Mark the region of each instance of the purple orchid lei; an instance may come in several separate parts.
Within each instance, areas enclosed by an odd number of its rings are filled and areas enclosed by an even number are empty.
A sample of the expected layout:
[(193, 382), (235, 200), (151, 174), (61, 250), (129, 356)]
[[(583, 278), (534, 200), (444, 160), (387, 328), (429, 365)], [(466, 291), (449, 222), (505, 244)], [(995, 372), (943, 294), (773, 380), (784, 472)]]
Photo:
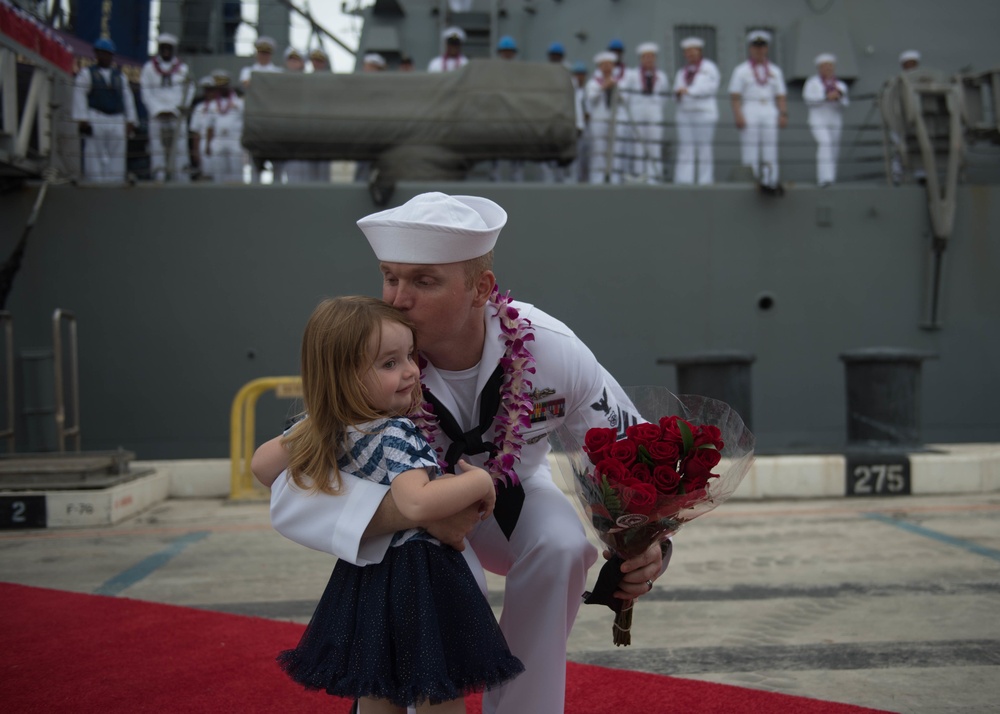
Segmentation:
[[(521, 429), (529, 427), (533, 404), (530, 395), (532, 384), (525, 375), (535, 373), (535, 361), (526, 344), (535, 339), (530, 320), (520, 317), (518, 310), (512, 306), (509, 291), (501, 296), (498, 286), (494, 285), (488, 305), (495, 310), (494, 317), (499, 318), (501, 331), (500, 338), (505, 346), (505, 353), (499, 362), (504, 372), (500, 393), (501, 403), (494, 421), (497, 438), (494, 443), (498, 452), (485, 462), (484, 468), (493, 475), (496, 483), (510, 486), (518, 484), (520, 480), (514, 468), (519, 459), (522, 446)], [(441, 469), (448, 467), (442, 460), (443, 448), (434, 445), (438, 430), (438, 422), (430, 403), (424, 402), (410, 418), (434, 447)], [(421, 382), (426, 361), (421, 357)]]

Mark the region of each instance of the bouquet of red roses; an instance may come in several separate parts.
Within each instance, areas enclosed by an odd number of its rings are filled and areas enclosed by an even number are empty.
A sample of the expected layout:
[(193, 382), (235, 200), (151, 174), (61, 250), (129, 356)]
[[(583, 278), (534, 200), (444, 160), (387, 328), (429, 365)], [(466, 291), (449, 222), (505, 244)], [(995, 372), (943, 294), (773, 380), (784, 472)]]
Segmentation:
[(718, 506), (734, 492), (753, 462), (754, 437), (731, 407), (723, 402), (695, 395), (675, 396), (665, 389), (650, 387), (630, 390), (639, 413), (656, 417), (624, 428), (589, 428), (581, 445), (564, 425), (554, 433), (554, 442), (566, 455), (578, 497), (595, 532), (612, 553), (612, 558), (604, 566), (592, 593), (584, 593), (585, 601), (607, 604), (616, 614), (613, 633), (615, 645), (629, 645), (633, 603), (611, 597), (622, 577), (621, 563), (646, 551), (652, 544), (664, 541), (686, 523)]

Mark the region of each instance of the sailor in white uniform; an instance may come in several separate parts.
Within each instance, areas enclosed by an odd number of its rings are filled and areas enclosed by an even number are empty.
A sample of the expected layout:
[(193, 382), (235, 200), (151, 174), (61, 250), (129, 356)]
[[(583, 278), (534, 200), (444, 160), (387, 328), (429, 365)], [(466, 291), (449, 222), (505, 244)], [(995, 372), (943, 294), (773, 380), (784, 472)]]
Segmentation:
[[(496, 182), (508, 181), (522, 183), (524, 179), (525, 162), (521, 159), (493, 159), (490, 163), (489, 177), (491, 181)], [(505, 35), (500, 38), (496, 47), (498, 59), (511, 62), (517, 61), (519, 49), (515, 39), (511, 36)]]
[(632, 141), (632, 174), (651, 183), (657, 183), (663, 179), (662, 159), (664, 128), (664, 109), (670, 89), (670, 84), (664, 71), (658, 68), (659, 46), (651, 41), (638, 45), (639, 65), (626, 73), (622, 88), (627, 97), (631, 123), (629, 134)]
[(158, 53), (143, 65), (140, 77), (141, 98), (147, 110), (152, 179), (159, 181), (170, 180), (181, 182), (190, 181), (187, 115), (194, 93), (194, 84), (187, 65), (174, 55), (178, 41), (175, 35), (164, 33), (158, 36)]
[(332, 68), (328, 54), (321, 48), (316, 48), (310, 51), (309, 56), (310, 63), (313, 73), (319, 73), (332, 72)]
[(844, 109), (849, 103), (847, 85), (835, 76), (836, 57), (829, 53), (822, 53), (815, 58), (817, 73), (806, 81), (803, 90), (803, 99), (809, 110), (808, 120), (811, 131), (817, 143), (817, 184), (822, 187), (830, 185), (836, 181)]
[(714, 164), (713, 141), (718, 118), (718, 107), (717, 96), (721, 79), (719, 70), (715, 63), (704, 57), (704, 41), (698, 37), (687, 37), (681, 43), (686, 64), (676, 74), (673, 89), (677, 104), (675, 117), (678, 138), (674, 182), (678, 184), (695, 184), (697, 167), (697, 185), (711, 185), (714, 181)]
[(243, 152), (241, 141), (243, 126), (244, 103), (232, 87), (229, 74), (224, 70), (215, 70), (212, 75), (216, 88), (215, 95), (209, 107), (209, 125), (206, 152), (212, 157), (213, 179), (215, 183), (243, 183)]
[(240, 81), (244, 89), (249, 86), (253, 72), (280, 72), (283, 70), (273, 63), (273, 53), (276, 45), (274, 40), (267, 36), (259, 36), (255, 43), (255, 48), (256, 52), (255, 61), (253, 65), (242, 68), (240, 74)]
[[(283, 70), (273, 63), (273, 55), (276, 45), (274, 39), (268, 36), (259, 36), (255, 42), (256, 55), (254, 64), (241, 69), (239, 80), (245, 91), (249, 87), (253, 73), (279, 73)], [(261, 181), (261, 174), (265, 163), (252, 158), (248, 152), (244, 152), (244, 161), (250, 170), (250, 182), (258, 185)], [(280, 172), (272, 169), (272, 182), (280, 183)]]
[[(495, 514), (483, 522), (470, 510), (467, 548), (463, 551), (478, 577), (482, 567), (506, 577), (500, 626), (512, 652), (523, 661), (527, 670), (513, 681), (483, 695), (483, 714), (560, 714), (564, 713), (567, 639), (580, 606), (588, 570), (598, 555), (588, 541), (575, 509), (552, 480), (547, 434), (563, 423), (581, 440), (589, 427), (622, 427), (635, 422), (635, 409), (587, 347), (564, 324), (531, 305), (514, 301), (518, 332), (529, 319), (534, 339), (524, 343), (533, 358), (530, 425), (513, 438), (507, 426), (492, 422), (481, 432), (480, 402), (489, 398), (501, 374), (503, 384), (521, 383), (505, 337), (492, 294), (496, 276), (486, 265), (507, 215), (500, 206), (482, 197), (421, 194), (402, 206), (368, 216), (358, 222), (384, 271), (383, 297), (414, 320), (423, 357), (428, 361), (421, 374), (426, 396), (435, 398), (433, 445), (479, 466), (485, 463), (484, 443), (516, 438), (522, 447), (513, 467), (523, 487), (523, 503), (513, 524), (501, 514), (501, 494)], [(392, 505), (387, 487), (353, 478), (338, 495), (308, 494), (278, 472), (287, 465), (287, 454), (276, 438), (259, 449), (253, 460), (254, 473), (271, 486), (271, 523), (281, 533), (296, 542), (360, 565), (382, 561), (398, 522), (386, 519)], [(644, 595), (663, 571), (669, 544), (662, 553), (655, 545), (628, 566), (620, 589), (629, 594)], [(463, 444), (459, 447), (443, 432), (446, 415), (454, 417)], [(455, 542), (434, 523), (421, 524), (446, 543)]]
[(128, 135), (134, 131), (138, 123), (135, 101), (128, 80), (119, 69), (113, 67), (113, 57), (116, 47), (111, 39), (101, 38), (94, 43), (96, 64), (81, 69), (75, 78), (72, 111), (72, 119), (78, 123), (84, 146), (83, 173), (85, 180), (96, 182), (120, 182), (126, 179)]
[(466, 39), (466, 33), (459, 27), (449, 27), (442, 32), (442, 39), (444, 46), (443, 53), (430, 61), (427, 72), (447, 72), (459, 69), (468, 63), (468, 59), (462, 52), (462, 44)]
[(206, 75), (197, 82), (203, 94), (201, 101), (195, 101), (192, 105), (191, 115), (189, 121), (189, 131), (194, 142), (194, 149), (199, 179), (210, 179), (213, 175), (212, 157), (206, 153), (208, 134), (210, 123), (209, 108), (216, 94), (215, 83), (211, 75)]
[(621, 184), (626, 166), (628, 146), (626, 141), (628, 130), (628, 119), (625, 103), (627, 99), (624, 95), (615, 76), (616, 56), (613, 52), (605, 51), (597, 54), (593, 60), (598, 69), (585, 86), (585, 100), (590, 119), (591, 153), (590, 160), (590, 183), (598, 184), (602, 183)]
[(767, 59), (771, 35), (763, 30), (756, 30), (749, 33), (747, 38), (749, 58), (734, 69), (729, 86), (732, 109), (736, 126), (740, 133), (742, 164), (750, 168), (761, 185), (768, 187), (777, 187), (779, 180), (778, 151), (778, 130), (787, 126), (787, 92), (782, 70)]
[[(307, 160), (297, 159), (291, 159), (278, 162), (272, 162), (275, 166), (275, 174), (277, 183), (279, 171), (283, 176), (286, 184), (309, 182), (311, 176), (312, 168)], [(285, 74), (303, 74), (305, 70), (305, 55), (295, 47), (289, 46), (284, 52)]]

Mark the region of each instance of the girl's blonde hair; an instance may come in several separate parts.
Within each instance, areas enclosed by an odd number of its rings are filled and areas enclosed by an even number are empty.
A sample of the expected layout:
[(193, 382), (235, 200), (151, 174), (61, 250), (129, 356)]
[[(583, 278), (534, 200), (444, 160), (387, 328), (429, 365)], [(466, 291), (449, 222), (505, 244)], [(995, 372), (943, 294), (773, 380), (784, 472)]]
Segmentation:
[[(301, 373), (305, 414), (309, 417), (297, 424), (281, 441), (289, 453), (289, 474), (299, 488), (334, 494), (341, 492), (342, 480), (337, 464), (338, 456), (348, 451), (347, 427), (389, 416), (371, 406), (371, 398), (363, 381), (380, 349), (381, 327), (384, 322), (396, 322), (413, 331), (413, 326), (401, 312), (380, 300), (362, 295), (323, 300), (312, 313), (304, 332), (301, 351)], [(414, 387), (414, 405), (420, 402), (420, 381)]]

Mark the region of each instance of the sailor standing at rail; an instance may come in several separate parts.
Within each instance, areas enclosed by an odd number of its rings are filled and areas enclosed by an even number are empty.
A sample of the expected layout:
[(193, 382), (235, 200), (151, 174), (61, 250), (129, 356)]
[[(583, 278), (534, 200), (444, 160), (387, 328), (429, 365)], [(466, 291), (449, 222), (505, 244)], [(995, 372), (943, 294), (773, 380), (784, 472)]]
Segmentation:
[(442, 55), (433, 58), (428, 65), (427, 72), (447, 72), (459, 69), (468, 63), (468, 58), (462, 54), (462, 44), (466, 38), (466, 33), (459, 27), (448, 27), (442, 34), (442, 39), (444, 43), (444, 49)]
[(187, 65), (174, 55), (178, 40), (174, 35), (163, 33), (158, 36), (158, 53), (143, 65), (140, 77), (141, 96), (149, 117), (149, 143), (152, 179), (159, 181), (170, 180), (185, 182), (190, 180), (188, 139), (186, 115), (194, 95), (194, 87)]
[[(275, 173), (275, 184), (280, 182), (283, 174), (285, 184), (309, 182), (310, 178), (311, 167), (308, 161), (299, 159), (290, 159), (282, 161), (272, 161)], [(290, 45), (284, 52), (285, 74), (305, 74), (305, 54)]]
[(769, 33), (762, 30), (753, 30), (747, 36), (749, 58), (734, 69), (729, 86), (732, 109), (736, 126), (740, 133), (742, 164), (751, 168), (755, 177), (764, 188), (777, 188), (779, 179), (778, 154), (778, 129), (787, 127), (787, 91), (781, 69), (767, 60), (771, 37)]
[[(244, 91), (248, 88), (254, 73), (279, 73), (283, 70), (273, 63), (273, 54), (276, 44), (272, 37), (260, 35), (255, 42), (255, 64), (241, 69), (239, 79)], [(244, 152), (245, 163), (250, 167), (250, 182), (258, 185), (261, 181), (261, 173), (264, 167), (264, 161), (251, 156), (248, 152)], [(280, 183), (280, 176), (275, 175), (273, 181)]]
[(593, 59), (598, 71), (588, 80), (585, 90), (586, 105), (590, 115), (591, 144), (590, 183), (597, 184), (606, 183), (621, 184), (625, 166), (627, 146), (625, 141), (627, 128), (626, 98), (622, 94), (615, 73), (616, 55), (608, 50), (597, 54)]
[(670, 90), (669, 82), (665, 73), (657, 67), (659, 46), (651, 41), (638, 45), (639, 66), (626, 72), (622, 87), (627, 96), (631, 127), (628, 134), (632, 141), (632, 173), (650, 183), (657, 183), (662, 179), (663, 125), (665, 104)]
[(113, 55), (117, 48), (110, 39), (100, 38), (93, 44), (97, 64), (80, 70), (75, 79), (72, 112), (72, 117), (78, 124), (84, 145), (83, 176), (90, 182), (120, 182), (126, 179), (127, 136), (135, 130), (138, 123), (135, 101), (127, 79), (119, 69), (112, 67)]
[(213, 174), (212, 157), (206, 153), (209, 123), (209, 107), (215, 96), (216, 92), (215, 84), (211, 75), (207, 75), (198, 80), (198, 86), (202, 91), (203, 95), (200, 100), (196, 98), (192, 105), (189, 123), (189, 131), (193, 140), (193, 166), (196, 170), (196, 177), (203, 180), (211, 178)]
[(696, 179), (699, 185), (711, 185), (714, 181), (714, 165), (713, 142), (718, 116), (717, 96), (721, 79), (718, 67), (710, 60), (703, 57), (704, 41), (697, 37), (689, 37), (680, 42), (686, 64), (677, 72), (673, 88), (677, 103), (675, 118), (677, 129), (677, 149), (674, 182), (678, 184), (694, 184)]
[(807, 80), (803, 89), (803, 99), (809, 109), (808, 121), (812, 133), (817, 143), (817, 182), (820, 187), (828, 186), (836, 181), (837, 165), (843, 121), (843, 110), (849, 103), (846, 84), (835, 76), (836, 57), (829, 53), (823, 53), (814, 58), (818, 73)]
[(244, 105), (243, 101), (232, 88), (229, 73), (222, 69), (213, 71), (212, 76), (216, 90), (213, 99), (206, 102), (209, 106), (208, 132), (206, 142), (206, 152), (211, 158), (214, 183), (243, 183), (243, 152), (241, 141), (243, 126)]
[[(524, 182), (524, 172), (525, 162), (521, 159), (492, 159), (489, 175), (492, 182), (509, 181), (519, 183)], [(505, 34), (497, 43), (497, 58), (509, 62), (516, 61), (519, 50), (515, 38)]]

